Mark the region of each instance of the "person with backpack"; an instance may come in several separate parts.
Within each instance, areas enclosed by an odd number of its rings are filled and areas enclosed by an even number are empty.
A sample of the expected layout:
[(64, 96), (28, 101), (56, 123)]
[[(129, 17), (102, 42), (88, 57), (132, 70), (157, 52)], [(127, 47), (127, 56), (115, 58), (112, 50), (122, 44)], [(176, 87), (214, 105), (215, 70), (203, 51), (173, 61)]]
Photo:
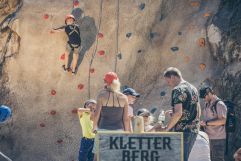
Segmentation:
[(221, 99), (217, 97), (211, 87), (204, 87), (199, 90), (200, 98), (205, 100), (206, 105), (203, 110), (203, 122), (202, 120), (200, 125), (204, 127), (204, 131), (208, 134), (210, 142), (211, 157), (211, 161), (224, 161), (225, 155), (226, 134), (225, 126), (226, 122), (227, 114), (227, 108), (225, 104)]
[[(75, 23), (75, 18), (73, 15), (69, 14), (68, 14), (65, 19), (65, 26), (64, 26), (57, 28), (51, 30), (51, 33), (54, 33), (63, 31), (67, 34), (68, 38), (67, 45), (66, 43), (65, 60), (65, 64), (62, 66), (64, 71), (68, 71), (71, 70), (73, 75), (75, 75), (77, 70), (76, 68), (79, 57), (79, 55), (81, 48), (81, 44), (80, 29), (78, 25), (76, 24)], [(69, 67), (69, 56), (72, 51), (73, 53), (73, 58), (71, 67)]]

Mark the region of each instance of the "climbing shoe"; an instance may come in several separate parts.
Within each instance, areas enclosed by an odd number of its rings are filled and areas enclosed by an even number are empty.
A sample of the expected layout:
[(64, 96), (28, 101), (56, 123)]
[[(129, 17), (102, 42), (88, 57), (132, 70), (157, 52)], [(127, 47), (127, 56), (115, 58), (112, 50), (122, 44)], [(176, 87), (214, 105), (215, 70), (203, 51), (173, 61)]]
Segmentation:
[(66, 72), (69, 71), (67, 70), (69, 69), (64, 66), (66, 65), (62, 65), (62, 67), (65, 73)]

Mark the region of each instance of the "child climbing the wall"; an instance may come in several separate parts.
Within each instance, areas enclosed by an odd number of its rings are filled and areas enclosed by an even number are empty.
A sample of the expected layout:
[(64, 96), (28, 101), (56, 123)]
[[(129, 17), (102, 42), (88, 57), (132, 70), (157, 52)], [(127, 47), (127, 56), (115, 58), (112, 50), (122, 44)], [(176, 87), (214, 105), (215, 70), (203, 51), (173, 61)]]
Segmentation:
[[(64, 71), (68, 71), (71, 70), (73, 75), (75, 75), (77, 70), (76, 68), (81, 48), (80, 27), (79, 29), (79, 27), (76, 23), (75, 25), (75, 18), (73, 15), (69, 14), (70, 15), (67, 15), (65, 19), (65, 24), (67, 25), (57, 28), (51, 30), (51, 33), (61, 32), (65, 31), (68, 37), (68, 40), (66, 45), (65, 58), (65, 64), (62, 66)], [(73, 59), (71, 65), (71, 67), (69, 67), (69, 56), (72, 51), (73, 53)]]
[(92, 100), (87, 100), (84, 105), (84, 108), (79, 108), (78, 110), (78, 114), (80, 122), (80, 124), (82, 128), (82, 138), (80, 142), (79, 159), (79, 161), (93, 161), (94, 155), (92, 152), (93, 147), (94, 143), (95, 134), (93, 132), (92, 134), (93, 124), (93, 116), (96, 106), (96, 101), (91, 99)]

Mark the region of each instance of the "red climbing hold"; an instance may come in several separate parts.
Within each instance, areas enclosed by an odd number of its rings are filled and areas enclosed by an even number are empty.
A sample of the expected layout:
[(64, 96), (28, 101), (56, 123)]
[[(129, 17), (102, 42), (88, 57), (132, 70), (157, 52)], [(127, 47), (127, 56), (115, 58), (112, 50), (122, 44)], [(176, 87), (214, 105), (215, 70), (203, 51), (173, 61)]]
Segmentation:
[(206, 69), (206, 64), (202, 63), (199, 65), (200, 70), (203, 71)]
[(79, 84), (78, 87), (79, 90), (81, 90), (85, 87), (84, 86), (83, 84)]
[(200, 6), (200, 2), (196, 1), (192, 2), (191, 1), (191, 6), (195, 7), (199, 7)]
[(55, 90), (51, 90), (51, 95), (54, 95), (52, 96), (56, 95), (56, 91)]
[(75, 0), (73, 3), (75, 7), (79, 5), (79, 1), (77, 0)]
[(105, 55), (105, 51), (104, 50), (100, 50), (99, 52), (98, 50), (98, 54), (101, 56)]
[(93, 69), (92, 67), (90, 70), (90, 73), (94, 73), (95, 71), (94, 67)]
[(59, 144), (63, 143), (63, 140), (62, 139), (58, 139), (57, 142)]
[(48, 14), (44, 14), (43, 18), (47, 20), (49, 17), (49, 15)]
[(51, 115), (55, 115), (56, 113), (56, 111), (55, 110), (51, 110), (50, 113)]
[(77, 108), (74, 108), (72, 111), (73, 114), (77, 114), (78, 110)]
[(211, 16), (211, 14), (210, 13), (206, 13), (202, 16), (207, 17)]
[(45, 124), (44, 123), (40, 123), (40, 127), (45, 127)]
[(201, 47), (205, 47), (205, 38), (200, 38), (198, 41), (199, 46)]
[(104, 37), (103, 33), (98, 33), (98, 37), (97, 35), (98, 38), (103, 38)]
[(60, 58), (61, 60), (65, 60), (65, 54), (66, 53), (62, 54)]

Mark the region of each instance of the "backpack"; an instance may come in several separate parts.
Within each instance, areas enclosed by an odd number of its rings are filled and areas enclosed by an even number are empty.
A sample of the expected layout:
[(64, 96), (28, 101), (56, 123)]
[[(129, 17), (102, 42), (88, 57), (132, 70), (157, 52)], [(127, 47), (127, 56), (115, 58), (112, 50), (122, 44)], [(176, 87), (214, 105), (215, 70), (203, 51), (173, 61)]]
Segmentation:
[[(223, 101), (226, 106), (227, 108), (227, 113), (226, 122), (225, 126), (227, 134), (228, 133), (232, 133), (234, 132), (236, 128), (236, 124), (235, 111), (234, 109), (235, 105), (232, 101), (228, 100), (224, 101)], [(217, 113), (217, 104), (220, 100), (221, 101), (223, 100), (217, 99), (219, 100), (216, 100), (211, 108), (211, 110), (214, 112), (212, 113)]]

